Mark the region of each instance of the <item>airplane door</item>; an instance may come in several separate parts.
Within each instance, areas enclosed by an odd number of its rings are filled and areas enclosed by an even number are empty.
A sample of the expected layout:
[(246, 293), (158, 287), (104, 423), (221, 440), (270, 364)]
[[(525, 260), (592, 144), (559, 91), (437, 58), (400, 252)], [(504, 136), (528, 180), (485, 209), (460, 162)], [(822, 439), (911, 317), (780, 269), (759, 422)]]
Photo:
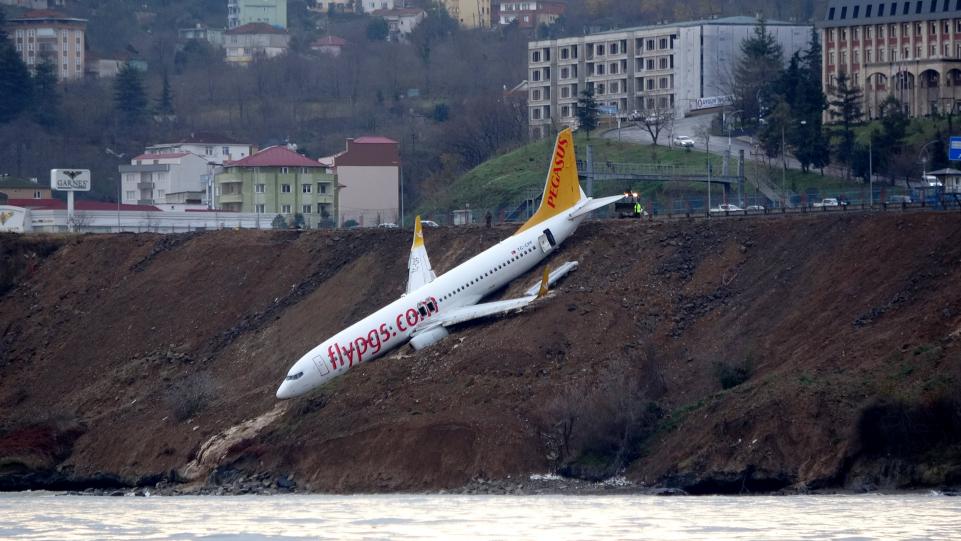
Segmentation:
[(313, 361), (321, 376), (324, 376), (330, 373), (329, 361), (324, 357), (319, 355), (314, 357)]
[(556, 246), (556, 242), (554, 237), (552, 233), (549, 229), (544, 229), (543, 234), (538, 237), (538, 242), (541, 248), (542, 252), (546, 253)]

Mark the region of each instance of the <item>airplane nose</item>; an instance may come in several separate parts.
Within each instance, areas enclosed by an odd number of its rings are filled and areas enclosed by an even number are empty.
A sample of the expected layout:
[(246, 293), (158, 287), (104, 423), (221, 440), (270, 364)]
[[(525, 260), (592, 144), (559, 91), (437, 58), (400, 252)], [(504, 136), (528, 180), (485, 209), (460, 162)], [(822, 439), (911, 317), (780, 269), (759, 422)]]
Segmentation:
[(295, 395), (287, 382), (283, 382), (276, 392), (276, 397), (279, 399), (286, 399), (290, 398)]

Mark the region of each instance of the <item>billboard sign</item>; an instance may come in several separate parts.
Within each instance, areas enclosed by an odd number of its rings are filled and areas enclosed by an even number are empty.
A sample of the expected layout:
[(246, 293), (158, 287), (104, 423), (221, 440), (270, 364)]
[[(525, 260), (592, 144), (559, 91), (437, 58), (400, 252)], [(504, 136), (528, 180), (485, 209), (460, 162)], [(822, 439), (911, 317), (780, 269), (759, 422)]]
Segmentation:
[(91, 179), (90, 170), (78, 169), (51, 169), (51, 187), (53, 190), (66, 191), (90, 191)]
[(0, 232), (24, 232), (29, 226), (27, 219), (27, 209), (13, 206), (0, 205)]
[(948, 159), (952, 161), (961, 161), (961, 136), (951, 136), (950, 139), (948, 153)]
[(695, 99), (694, 110), (711, 108), (732, 105), (734, 102), (734, 96), (729, 95), (725, 96), (704, 97)]

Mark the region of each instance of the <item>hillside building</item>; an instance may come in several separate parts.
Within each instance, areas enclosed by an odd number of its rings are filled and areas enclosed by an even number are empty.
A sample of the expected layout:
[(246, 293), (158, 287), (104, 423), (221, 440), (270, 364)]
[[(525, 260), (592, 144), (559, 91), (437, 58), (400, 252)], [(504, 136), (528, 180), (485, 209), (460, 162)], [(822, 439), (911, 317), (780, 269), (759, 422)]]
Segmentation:
[(287, 0), (227, 0), (228, 18), (228, 29), (232, 29), (253, 23), (263, 23), (281, 29), (287, 29)]
[(869, 118), (878, 118), (880, 105), (888, 96), (896, 97), (910, 116), (915, 116), (958, 111), (961, 98), (958, 88), (961, 84), (961, 2), (944, 0), (899, 0), (895, 1), (859, 0), (828, 0), (823, 17), (817, 24), (823, 48), (822, 83), (826, 90), (833, 86), (840, 72), (846, 73), (851, 83), (863, 90), (863, 112)]
[(338, 198), (339, 202), (338, 225), (342, 226), (350, 219), (362, 226), (372, 226), (384, 223), (400, 223), (400, 165), (399, 142), (385, 137), (368, 136), (346, 139), (346, 150), (333, 156), (321, 159), (320, 162), (335, 168), (339, 186)]
[(290, 37), (287, 30), (263, 23), (250, 23), (225, 31), (225, 61), (241, 65), (247, 65), (259, 58), (272, 58), (284, 54), (288, 51)]
[(377, 10), (372, 12), (372, 16), (381, 17), (388, 23), (388, 41), (394, 42), (405, 41), (407, 37), (426, 16), (425, 10), (417, 8), (399, 8), (397, 9)]
[(227, 161), (233, 161), (242, 159), (252, 154), (254, 150), (254, 145), (247, 143), (243, 143), (232, 138), (221, 134), (202, 132), (195, 132), (177, 142), (167, 143), (161, 143), (149, 146), (145, 150), (145, 154), (159, 154), (185, 152), (194, 154), (203, 157), (209, 164), (222, 165)]
[(440, 0), (440, 4), (444, 6), (450, 16), (461, 26), (468, 29), (481, 28), (490, 28), (492, 21), (492, 13), (491, 0)]
[[(582, 90), (593, 88), (598, 105), (613, 114), (624, 115), (634, 110), (660, 113), (669, 112), (677, 116), (715, 107), (730, 100), (732, 74), (740, 54), (740, 46), (743, 40), (753, 35), (758, 20), (750, 17), (725, 18), (638, 27), (562, 39), (534, 41), (528, 43), (528, 117), (531, 136), (542, 137), (564, 127), (576, 125), (576, 102)], [(782, 47), (785, 61), (795, 52), (809, 47), (812, 26), (767, 20), (767, 30)]]
[(189, 152), (144, 153), (133, 158), (130, 164), (118, 166), (121, 177), (121, 203), (131, 205), (153, 205), (165, 210), (183, 210), (187, 208), (206, 208), (208, 201), (207, 176), (209, 172), (207, 159)]
[(221, 210), (262, 215), (268, 223), (279, 214), (290, 220), (296, 214), (302, 214), (308, 227), (316, 227), (326, 224), (333, 225), (337, 212), (337, 202), (338, 188), (336, 178), (325, 166), (284, 146), (272, 146), (240, 160), (225, 162), (223, 171), (215, 176), (215, 205)]
[(192, 40), (205, 41), (216, 47), (223, 47), (225, 42), (224, 37), (224, 28), (215, 28), (209, 27), (200, 23), (196, 23), (194, 27), (184, 28), (178, 29), (178, 42), (183, 43)]
[(38, 179), (22, 179), (5, 176), (0, 176), (0, 200), (27, 199), (41, 200), (42, 199), (50, 199), (52, 191), (48, 183), (41, 184)]
[(565, 2), (554, 0), (502, 0), (495, 8), (494, 19), (501, 25), (517, 24), (518, 28), (532, 30), (543, 24), (550, 25), (556, 22), (559, 17), (563, 15), (567, 7)]
[(58, 80), (62, 81), (82, 78), (85, 70), (84, 52), (85, 44), (86, 19), (68, 17), (53, 10), (27, 11), (22, 17), (8, 20), (8, 35), (14, 42), (16, 51), (31, 70), (44, 61), (49, 61), (55, 66)]

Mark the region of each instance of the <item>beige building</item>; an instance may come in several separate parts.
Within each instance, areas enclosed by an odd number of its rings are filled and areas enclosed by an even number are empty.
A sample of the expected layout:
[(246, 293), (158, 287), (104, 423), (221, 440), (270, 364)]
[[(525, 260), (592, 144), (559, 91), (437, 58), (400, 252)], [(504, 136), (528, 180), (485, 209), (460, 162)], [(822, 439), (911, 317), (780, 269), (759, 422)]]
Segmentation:
[(0, 199), (12, 200), (17, 199), (51, 199), (51, 190), (49, 183), (41, 185), (37, 179), (26, 180), (3, 176), (0, 176)]
[(347, 220), (354, 220), (361, 226), (373, 226), (383, 223), (400, 223), (400, 168), (399, 143), (389, 138), (368, 136), (347, 140), (346, 150), (334, 156), (321, 159), (321, 163), (332, 165), (335, 169), (340, 188), (338, 192), (339, 209), (338, 224), (342, 226)]
[(228, 19), (228, 28), (232, 29), (251, 23), (264, 23), (279, 28), (287, 28), (287, 0), (227, 0)]
[(250, 23), (225, 31), (225, 61), (243, 65), (247, 65), (259, 58), (272, 58), (286, 53), (289, 47), (290, 34), (284, 29), (275, 27), (265, 23)]
[(450, 16), (463, 27), (471, 29), (476, 28), (490, 28), (492, 21), (491, 0), (440, 0), (440, 2), (445, 8)]
[(8, 20), (8, 33), (23, 61), (32, 69), (44, 61), (50, 61), (55, 67), (59, 81), (83, 78), (85, 68), (84, 57), (85, 32), (87, 20), (69, 17), (54, 11), (42, 10), (26, 12), (23, 17)]
[(943, 112), (957, 112), (961, 107), (961, 3), (954, 2), (934, 3), (925, 2), (854, 0), (830, 0), (825, 8), (824, 17), (818, 24), (823, 53), (822, 64), (822, 83), (826, 90), (834, 85), (839, 73), (846, 73), (851, 83), (863, 90), (863, 112), (869, 118), (879, 117), (880, 104), (889, 96), (896, 97), (910, 116), (920, 116)]

